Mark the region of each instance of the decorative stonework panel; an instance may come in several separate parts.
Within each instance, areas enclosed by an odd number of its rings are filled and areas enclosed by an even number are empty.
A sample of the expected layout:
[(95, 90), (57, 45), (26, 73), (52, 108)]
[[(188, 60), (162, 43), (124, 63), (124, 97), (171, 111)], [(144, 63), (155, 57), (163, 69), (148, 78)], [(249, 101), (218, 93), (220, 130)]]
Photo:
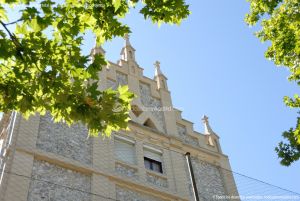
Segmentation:
[(119, 72), (116, 72), (116, 78), (118, 85), (128, 85), (128, 79), (127, 75), (124, 74)]
[(87, 201), (91, 201), (91, 197), (89, 193), (91, 189), (91, 180), (90, 176), (85, 175), (81, 173), (63, 168), (46, 162), (42, 161), (35, 160), (33, 166), (32, 174), (32, 178), (29, 189), (28, 197), (27, 201)]
[(140, 98), (143, 105), (144, 105), (146, 110), (150, 111), (159, 123), (160, 128), (156, 128), (160, 131), (163, 132), (167, 131), (165, 129), (165, 123), (164, 114), (162, 110), (162, 106), (161, 101), (151, 96), (151, 90), (149, 85), (142, 83), (140, 83), (140, 93), (141, 97)]
[(117, 86), (116, 82), (112, 80), (108, 79), (106, 81), (106, 86), (107, 88), (111, 88), (115, 90), (116, 90)]
[[(222, 176), (220, 170), (215, 166), (203, 161), (199, 160), (195, 158), (192, 158), (192, 164), (196, 181), (198, 192), (199, 190), (199, 196), (204, 200), (216, 200), (215, 196), (218, 195), (218, 196), (222, 196), (226, 195), (226, 191), (224, 185)], [(189, 178), (189, 183), (190, 193), (192, 196), (192, 190), (190, 180)], [(217, 200), (225, 201), (225, 199), (219, 199)], [(186, 165), (187, 174), (188, 170)]]
[(184, 136), (188, 134), (187, 133), (186, 127), (181, 125), (177, 124), (177, 131), (180, 136)]
[(187, 127), (183, 126), (177, 124), (177, 131), (179, 136), (185, 143), (195, 146), (199, 146), (199, 144), (198, 139), (188, 135), (186, 129), (186, 128)]
[(115, 169), (117, 173), (122, 174), (120, 175), (124, 175), (128, 177), (136, 178), (136, 179), (138, 178), (137, 171), (137, 170), (128, 166), (120, 164), (121, 163), (116, 163)]
[(121, 201), (164, 201), (161, 199), (155, 198), (155, 197), (143, 194), (138, 192), (132, 191), (128, 189), (117, 187), (116, 188), (116, 200)]
[(61, 155), (65, 157), (73, 159), (86, 164), (91, 164), (92, 141), (88, 137), (88, 131), (86, 127), (82, 125), (77, 124), (70, 127), (65, 124), (61, 123), (54, 123), (50, 114), (48, 112), (45, 116), (41, 116), (40, 121), (39, 133), (37, 139), (37, 147), (45, 151)]
[(161, 187), (167, 188), (168, 186), (167, 179), (151, 174), (147, 173), (147, 177), (146, 178), (148, 182), (156, 186)]
[(106, 84), (107, 88), (111, 88), (115, 90), (117, 89), (119, 85), (128, 85), (128, 79), (127, 75), (126, 75), (122, 73), (116, 72), (116, 81), (115, 81), (108, 79), (106, 80)]

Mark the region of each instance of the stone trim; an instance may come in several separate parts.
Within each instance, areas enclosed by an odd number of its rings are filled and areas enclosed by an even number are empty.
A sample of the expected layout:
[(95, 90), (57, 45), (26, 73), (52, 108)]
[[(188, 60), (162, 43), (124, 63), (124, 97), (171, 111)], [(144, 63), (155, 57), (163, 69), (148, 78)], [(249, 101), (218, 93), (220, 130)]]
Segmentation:
[(149, 170), (146, 170), (146, 178), (147, 182), (151, 183), (153, 185), (160, 187), (168, 188), (168, 184), (167, 177), (166, 175), (157, 173)]
[(138, 179), (138, 168), (136, 167), (130, 166), (132, 165), (125, 164), (119, 161), (116, 161), (115, 165), (115, 169), (116, 173), (121, 174), (119, 175), (130, 177), (134, 179)]
[(116, 186), (116, 196), (117, 200), (122, 201), (137, 201), (135, 200), (144, 201), (162, 201), (162, 200), (152, 195), (147, 194), (138, 192), (139, 191), (128, 189), (129, 188), (124, 188), (122, 187)]
[[(201, 147), (190, 146), (184, 143), (183, 143), (181, 139), (177, 137), (169, 135), (162, 135), (159, 131), (153, 132), (147, 129), (148, 132), (145, 132), (145, 128), (145, 127), (135, 122), (130, 121), (129, 123), (129, 127), (132, 126), (136, 127), (135, 129), (131, 129), (134, 133), (138, 133), (137, 137), (140, 135), (141, 131), (137, 130), (139, 129), (144, 130), (143, 132), (144, 138), (153, 138), (153, 134), (155, 134), (158, 139), (162, 144), (155, 144), (163, 149), (167, 148), (165, 146), (168, 145), (175, 148), (177, 152), (182, 152), (180, 153), (184, 154), (189, 151), (192, 155), (198, 155), (198, 152), (203, 153), (208, 155), (208, 157), (213, 157), (217, 160), (221, 157), (228, 158), (228, 156), (222, 153), (221, 153), (207, 149), (201, 146)], [(164, 145), (163, 147), (162, 145), (163, 143)]]

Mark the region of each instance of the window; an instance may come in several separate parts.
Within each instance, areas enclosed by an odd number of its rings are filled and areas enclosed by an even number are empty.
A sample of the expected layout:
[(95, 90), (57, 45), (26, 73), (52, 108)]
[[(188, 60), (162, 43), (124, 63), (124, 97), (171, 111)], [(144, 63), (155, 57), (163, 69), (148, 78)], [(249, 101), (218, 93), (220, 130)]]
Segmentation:
[(134, 141), (121, 137), (115, 137), (115, 142), (114, 140), (115, 146), (115, 155), (116, 159), (132, 164), (136, 164), (136, 155)]
[[(151, 149), (147, 148), (144, 147), (144, 164), (146, 169), (154, 171), (159, 173), (163, 173), (162, 162), (162, 152), (159, 150), (154, 149), (150, 148)], [(146, 147), (148, 147), (147, 145)]]
[(162, 168), (162, 163), (158, 161), (156, 161), (146, 157), (144, 157), (144, 161), (145, 167), (146, 169), (161, 173), (163, 173)]

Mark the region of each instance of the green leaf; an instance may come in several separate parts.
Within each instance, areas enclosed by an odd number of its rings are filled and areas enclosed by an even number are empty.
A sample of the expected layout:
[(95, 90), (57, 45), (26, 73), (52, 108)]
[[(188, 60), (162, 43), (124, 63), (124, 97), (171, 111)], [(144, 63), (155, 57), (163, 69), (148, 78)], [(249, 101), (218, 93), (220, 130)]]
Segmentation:
[(120, 7), (121, 5), (121, 0), (113, 0), (113, 5), (115, 9), (116, 12)]
[(1, 5), (0, 7), (0, 19), (7, 22), (8, 20), (7, 13), (6, 15), (6, 11)]
[(24, 35), (28, 33), (28, 30), (26, 25), (24, 24), (21, 25), (17, 24), (16, 27), (16, 31), (15, 29), (17, 35), (18, 34), (23, 34)]
[(120, 95), (121, 96), (127, 93), (129, 89), (128, 86), (129, 85), (122, 85), (124, 86), (119, 85), (118, 87), (118, 91)]
[[(56, 3), (49, 0), (38, 1), (34, 0), (2, 1), (0, 8), (0, 19), (7, 19), (5, 7), (23, 5), (15, 12), (20, 12), (22, 20), (17, 23), (15, 29), (10, 32), (17, 37), (12, 40), (0, 29), (0, 78), (0, 104), (0, 111), (18, 111), (27, 117), (38, 112), (42, 114), (48, 112), (54, 117), (55, 121), (63, 121), (69, 125), (80, 122), (88, 127), (89, 131), (95, 135), (101, 134), (108, 136), (115, 130), (124, 129), (128, 127), (130, 103), (134, 96), (125, 85), (117, 90), (107, 89), (100, 92), (99, 71), (107, 64), (103, 55), (93, 55), (93, 62), (89, 61), (90, 55), (85, 55), (81, 49), (86, 43), (83, 36), (90, 32), (96, 35), (97, 46), (116, 37), (121, 37), (130, 32), (130, 28), (119, 19), (129, 13), (129, 7), (137, 4), (137, 0), (126, 1), (122, 0), (104, 0), (95, 5), (95, 1), (88, 0), (84, 1), (67, 0)], [(143, 5), (142, 14), (156, 22), (177, 23), (189, 15), (188, 7), (183, 0), (179, 0), (174, 4), (170, 4), (170, 1), (145, 1)], [(34, 6), (30, 7), (29, 1), (34, 4), (39, 3), (41, 8)]]
[[(250, 11), (245, 17), (246, 23), (251, 26), (260, 24), (259, 29), (255, 34), (262, 42), (268, 42), (269, 46), (265, 54), (266, 59), (270, 60), (277, 66), (285, 67), (291, 72), (288, 80), (296, 83), (300, 87), (300, 58), (299, 49), (300, 39), (299, 35), (300, 31), (299, 20), (300, 20), (299, 9), (299, 1), (291, 1), (273, 0), (269, 1), (261, 0), (249, 0), (250, 6)], [(282, 165), (289, 165), (293, 162), (299, 159), (300, 153), (300, 139), (299, 141), (300, 121), (298, 117), (296, 127), (289, 130), (283, 133), (283, 136), (287, 142), (280, 142), (276, 149)], [(291, 108), (300, 109), (300, 99), (298, 95), (296, 95), (292, 98), (288, 97), (284, 97), (284, 103)]]
[(38, 32), (42, 29), (41, 28), (39, 24), (38, 23), (37, 19), (35, 18), (34, 19), (33, 18), (29, 24), (29, 26), (34, 30), (32, 31)]

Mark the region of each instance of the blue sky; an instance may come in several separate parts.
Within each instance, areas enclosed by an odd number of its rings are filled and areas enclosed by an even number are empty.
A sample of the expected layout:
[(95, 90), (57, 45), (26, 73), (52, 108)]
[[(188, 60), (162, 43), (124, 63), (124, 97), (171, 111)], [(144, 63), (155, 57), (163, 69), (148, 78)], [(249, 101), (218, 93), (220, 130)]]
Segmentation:
[[(159, 28), (149, 21), (145, 21), (136, 11), (132, 11), (124, 21), (132, 28), (131, 43), (135, 47), (137, 61), (144, 69), (144, 74), (149, 77), (153, 77), (154, 73), (153, 63), (158, 59), (161, 63), (161, 69), (168, 78), (168, 85), (172, 95), (174, 106), (183, 110), (183, 117), (195, 123), (195, 130), (203, 131), (201, 120), (203, 114), (209, 115), (211, 125), (215, 132), (220, 136), (223, 152), (229, 156), (232, 168), (235, 171), (300, 193), (299, 176), (300, 161), (289, 167), (284, 167), (279, 164), (274, 148), (281, 139), (281, 132), (295, 125), (296, 121), (296, 111), (288, 108), (283, 104), (282, 99), (285, 95), (292, 95), (299, 91), (295, 84), (287, 81), (288, 72), (285, 68), (277, 67), (271, 62), (264, 58), (264, 52), (267, 46), (261, 43), (253, 34), (255, 28), (249, 28), (243, 21), (244, 15), (248, 12), (249, 6), (246, 1), (189, 1), (189, 2), (192, 15), (179, 26), (163, 25)], [(119, 54), (123, 44), (123, 39), (117, 38), (112, 41), (103, 45), (108, 59), (115, 62), (120, 58)], [(82, 49), (88, 54), (94, 43), (94, 38), (88, 33), (86, 42)]]
[[(131, 43), (135, 47), (137, 62), (143, 67), (145, 76), (153, 77), (154, 73), (153, 64), (155, 60), (160, 60), (162, 70), (168, 78), (168, 85), (172, 94), (174, 106), (182, 109), (184, 118), (194, 122), (196, 130), (203, 131), (201, 120), (203, 114), (209, 115), (212, 128), (220, 135), (223, 152), (229, 156), (233, 170), (258, 179), (295, 191), (300, 193), (300, 176), (299, 172), (300, 162), (296, 163), (289, 167), (284, 167), (279, 164), (274, 148), (281, 139), (281, 132), (295, 125), (296, 121), (296, 111), (286, 107), (282, 101), (283, 96), (297, 93), (298, 89), (294, 83), (288, 82), (287, 78), (289, 74), (286, 69), (275, 66), (272, 62), (265, 59), (263, 54), (268, 44), (262, 44), (253, 34), (255, 28), (249, 28), (243, 21), (244, 15), (248, 12), (249, 6), (246, 1), (189, 1), (192, 15), (179, 26), (163, 25), (159, 28), (148, 21), (144, 20), (142, 16), (133, 10), (124, 21), (132, 28)], [(123, 42), (122, 38), (118, 38), (104, 45), (108, 59), (117, 62)], [(90, 47), (94, 41), (89, 39), (85, 47)]]

